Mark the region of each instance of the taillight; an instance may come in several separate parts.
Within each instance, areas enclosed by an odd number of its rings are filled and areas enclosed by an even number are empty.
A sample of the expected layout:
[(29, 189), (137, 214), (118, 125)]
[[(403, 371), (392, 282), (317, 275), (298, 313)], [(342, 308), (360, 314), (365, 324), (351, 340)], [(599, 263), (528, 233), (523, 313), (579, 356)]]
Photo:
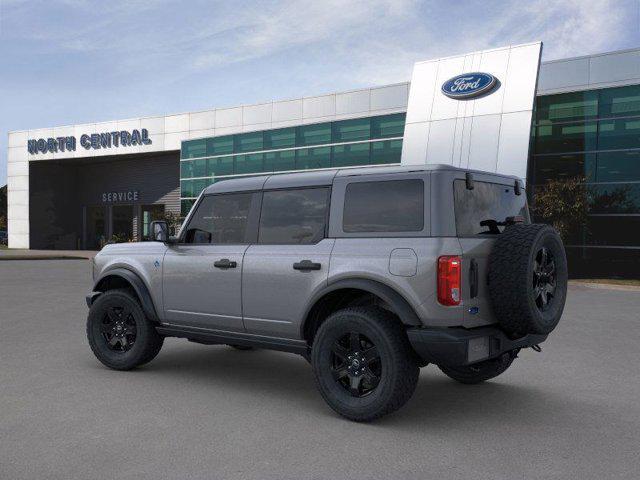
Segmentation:
[(454, 306), (460, 304), (461, 294), (461, 260), (459, 256), (442, 256), (438, 258), (438, 271), (437, 294), (439, 303), (446, 306)]

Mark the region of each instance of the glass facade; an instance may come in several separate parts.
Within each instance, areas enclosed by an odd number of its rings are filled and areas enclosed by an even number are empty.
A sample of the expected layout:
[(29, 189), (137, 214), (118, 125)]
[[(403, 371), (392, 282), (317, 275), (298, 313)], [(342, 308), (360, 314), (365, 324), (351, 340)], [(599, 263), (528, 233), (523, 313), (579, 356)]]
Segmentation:
[(182, 215), (186, 214), (202, 190), (214, 182), (225, 178), (269, 173), (365, 165), (394, 164), (400, 163), (405, 117), (404, 113), (315, 124), (185, 141), (182, 143), (180, 167), (181, 203)]
[[(531, 157), (529, 163), (529, 184), (534, 192), (548, 181), (555, 179), (584, 179), (588, 200), (588, 221), (581, 231), (572, 232), (567, 251), (583, 258), (628, 258), (631, 253), (636, 257), (640, 251), (640, 85), (627, 86), (537, 97), (535, 119), (532, 131)], [(535, 194), (532, 202), (535, 207)]]

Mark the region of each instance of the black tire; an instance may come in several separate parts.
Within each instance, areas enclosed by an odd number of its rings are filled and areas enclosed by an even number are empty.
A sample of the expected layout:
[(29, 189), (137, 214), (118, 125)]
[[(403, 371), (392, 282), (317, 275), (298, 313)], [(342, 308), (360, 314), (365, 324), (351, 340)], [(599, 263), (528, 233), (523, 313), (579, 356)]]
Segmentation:
[(464, 384), (477, 384), (496, 377), (506, 371), (511, 365), (513, 361), (517, 356), (517, 351), (513, 351), (504, 354), (497, 358), (488, 360), (467, 366), (457, 367), (451, 367), (439, 366), (440, 370), (446, 375), (454, 380)]
[(228, 346), (232, 348), (237, 350), (244, 351), (252, 350), (255, 348), (251, 346), (240, 345), (234, 344), (228, 344)]
[[(317, 386), (328, 405), (339, 414), (354, 421), (370, 421), (397, 410), (409, 400), (415, 390), (419, 374), (419, 369), (405, 331), (397, 317), (378, 307), (350, 307), (331, 314), (320, 327), (313, 342), (311, 360)], [(355, 351), (358, 357), (351, 360), (346, 359), (354, 356)]]
[(129, 291), (120, 289), (106, 291), (96, 299), (90, 308), (87, 323), (87, 335), (90, 347), (97, 358), (107, 367), (118, 370), (129, 370), (149, 362), (158, 354), (163, 344), (164, 338), (158, 334), (154, 326), (146, 317), (138, 301)]
[(507, 227), (498, 237), (489, 258), (488, 273), (489, 292), (493, 311), (499, 323), (506, 332), (515, 338), (529, 333), (548, 334), (557, 326), (563, 311), (566, 298), (568, 273), (565, 250), (558, 233), (552, 226), (541, 224), (516, 224)]

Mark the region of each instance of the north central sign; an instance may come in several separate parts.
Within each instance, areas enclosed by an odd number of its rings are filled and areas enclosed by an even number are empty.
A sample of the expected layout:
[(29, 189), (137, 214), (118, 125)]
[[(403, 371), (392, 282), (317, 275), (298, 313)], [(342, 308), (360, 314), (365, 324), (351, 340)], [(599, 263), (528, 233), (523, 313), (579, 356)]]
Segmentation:
[[(152, 143), (147, 129), (135, 130), (129, 131), (118, 131), (88, 134), (82, 134), (79, 140), (80, 146), (86, 150), (92, 150), (133, 146), (140, 145), (148, 145)], [(43, 153), (52, 153), (70, 151), (76, 151), (77, 141), (76, 136), (61, 136), (63, 137), (33, 139), (29, 139), (27, 143), (28, 152), (32, 155)]]

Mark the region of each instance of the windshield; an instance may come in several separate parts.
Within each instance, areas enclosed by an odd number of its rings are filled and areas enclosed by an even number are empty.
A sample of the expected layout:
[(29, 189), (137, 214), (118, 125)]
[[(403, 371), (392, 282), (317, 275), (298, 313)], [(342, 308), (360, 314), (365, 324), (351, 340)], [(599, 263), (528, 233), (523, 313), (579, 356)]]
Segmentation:
[[(465, 180), (454, 180), (455, 215), (457, 235), (461, 237), (468, 236), (485, 235), (498, 233), (504, 229), (503, 224), (508, 217), (521, 216), (525, 223), (530, 223), (530, 219), (524, 190), (520, 195), (515, 195), (514, 186), (474, 181), (472, 190), (467, 189)], [(495, 227), (496, 223), (501, 226)]]

